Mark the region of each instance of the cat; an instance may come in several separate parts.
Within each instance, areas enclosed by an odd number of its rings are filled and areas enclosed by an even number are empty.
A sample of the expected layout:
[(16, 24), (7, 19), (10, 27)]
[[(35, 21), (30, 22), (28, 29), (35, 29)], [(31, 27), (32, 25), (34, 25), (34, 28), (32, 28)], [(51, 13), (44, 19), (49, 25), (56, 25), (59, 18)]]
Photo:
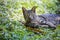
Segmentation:
[(56, 28), (58, 24), (59, 26), (60, 24), (60, 14), (46, 14), (36, 15), (36, 8), (38, 7), (34, 6), (33, 6), (31, 10), (27, 10), (26, 8), (22, 7), (22, 10), (25, 21), (26, 21), (25, 26), (28, 26), (33, 28), (44, 27)]

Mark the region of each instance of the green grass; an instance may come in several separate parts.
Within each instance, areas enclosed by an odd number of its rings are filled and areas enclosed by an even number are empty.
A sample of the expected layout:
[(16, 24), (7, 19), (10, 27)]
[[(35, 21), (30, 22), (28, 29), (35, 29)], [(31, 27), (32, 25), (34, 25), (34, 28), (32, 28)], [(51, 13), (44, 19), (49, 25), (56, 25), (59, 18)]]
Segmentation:
[(25, 7), (26, 9), (30, 9), (34, 6), (38, 6), (37, 10), (36, 8), (36, 13), (38, 14), (51, 13), (55, 13), (55, 12), (57, 9), (55, 2), (56, 4), (56, 0), (49, 0), (49, 3), (48, 0), (40, 0), (42, 1), (38, 0), (26, 0), (28, 1), (22, 0), (7, 0), (3, 1), (5, 0), (0, 0), (0, 40), (60, 40), (60, 29), (58, 26), (56, 30), (52, 30), (48, 28), (39, 28), (45, 32), (46, 33), (41, 34), (43, 33), (37, 34), (36, 34), (32, 31), (31, 30), (27, 30), (25, 26), (20, 22), (18, 21), (22, 21), (20, 20), (25, 21), (22, 13), (22, 7)]

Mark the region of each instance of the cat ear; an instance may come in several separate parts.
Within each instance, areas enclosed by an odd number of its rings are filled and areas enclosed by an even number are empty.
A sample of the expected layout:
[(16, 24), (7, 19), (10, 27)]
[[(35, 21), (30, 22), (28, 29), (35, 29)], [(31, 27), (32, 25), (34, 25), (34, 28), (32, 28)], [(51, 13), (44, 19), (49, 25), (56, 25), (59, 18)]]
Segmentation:
[(27, 11), (26, 8), (22, 7), (23, 14), (24, 13)]
[(33, 6), (31, 10), (32, 11), (35, 13), (37, 6)]

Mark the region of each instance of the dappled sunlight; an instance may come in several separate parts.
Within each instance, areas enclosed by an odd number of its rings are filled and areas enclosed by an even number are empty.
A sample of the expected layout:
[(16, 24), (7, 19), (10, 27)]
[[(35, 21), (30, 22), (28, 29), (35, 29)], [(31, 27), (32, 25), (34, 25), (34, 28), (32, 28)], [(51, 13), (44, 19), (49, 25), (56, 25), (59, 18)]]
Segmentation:
[[(60, 8), (60, 3), (59, 3), (60, 1), (57, 1), (57, 0), (0, 0), (0, 40), (60, 40), (60, 26), (57, 27), (55, 30), (53, 30), (49, 28), (42, 28), (40, 27), (40, 28), (36, 29), (33, 30), (33, 28), (29, 28), (28, 30), (27, 27), (24, 24), (26, 20), (24, 19), (23, 11), (22, 11), (22, 7), (26, 8), (27, 10), (30, 10), (33, 6), (37, 6), (37, 8), (36, 8), (36, 13), (37, 15), (46, 14), (46, 13), (52, 13), (54, 14), (58, 12), (59, 13), (57, 10)], [(41, 30), (43, 33), (40, 33)], [(57, 12), (56, 11), (57, 11)], [(38, 31), (39, 31), (39, 32)]]

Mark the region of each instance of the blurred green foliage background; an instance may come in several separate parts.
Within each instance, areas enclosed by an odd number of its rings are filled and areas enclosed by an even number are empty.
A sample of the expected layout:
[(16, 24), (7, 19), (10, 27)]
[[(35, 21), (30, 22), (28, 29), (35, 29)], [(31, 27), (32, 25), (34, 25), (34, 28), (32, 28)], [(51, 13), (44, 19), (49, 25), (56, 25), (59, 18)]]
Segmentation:
[(58, 0), (0, 0), (0, 40), (60, 40), (60, 27), (58, 26), (56, 30), (52, 30), (47, 28), (48, 29), (44, 28), (41, 28), (45, 31), (43, 32), (47, 32), (42, 35), (43, 34), (33, 34), (35, 33), (31, 31), (26, 29), (26, 27), (20, 22), (18, 21), (24, 21), (24, 18), (22, 12), (22, 7), (25, 7), (26, 9), (30, 9), (34, 6), (38, 6), (37, 10), (36, 8), (36, 13), (38, 14), (51, 13), (57, 13), (57, 9), (58, 11), (60, 8), (60, 1)]

